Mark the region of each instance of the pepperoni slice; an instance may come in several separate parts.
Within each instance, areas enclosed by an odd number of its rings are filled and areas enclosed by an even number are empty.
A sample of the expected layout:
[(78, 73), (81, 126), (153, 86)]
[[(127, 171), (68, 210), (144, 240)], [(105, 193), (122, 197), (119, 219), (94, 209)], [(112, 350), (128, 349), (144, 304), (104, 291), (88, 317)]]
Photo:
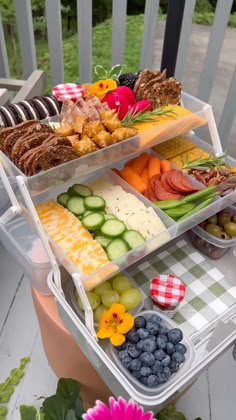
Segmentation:
[(200, 188), (202, 187), (193, 186), (190, 181), (186, 176), (182, 174), (182, 185), (187, 188), (189, 188), (189, 192), (190, 191), (196, 192), (199, 191), (204, 187)]
[(169, 174), (168, 178), (168, 182), (172, 188), (173, 188), (182, 193), (188, 193), (192, 191), (188, 188), (187, 188), (182, 184), (182, 180), (183, 176), (181, 171), (175, 170), (176, 171), (167, 172), (167, 174)]
[(155, 183), (155, 190), (154, 190), (156, 198), (160, 201), (165, 200), (172, 200), (172, 199), (176, 200), (180, 199), (184, 197), (184, 195), (176, 193), (171, 193), (165, 190), (162, 186), (160, 181), (156, 180)]
[(168, 177), (167, 172), (163, 174), (160, 181), (161, 181), (161, 184), (163, 188), (167, 191), (171, 193), (177, 193), (180, 191), (175, 189), (169, 184), (168, 179)]

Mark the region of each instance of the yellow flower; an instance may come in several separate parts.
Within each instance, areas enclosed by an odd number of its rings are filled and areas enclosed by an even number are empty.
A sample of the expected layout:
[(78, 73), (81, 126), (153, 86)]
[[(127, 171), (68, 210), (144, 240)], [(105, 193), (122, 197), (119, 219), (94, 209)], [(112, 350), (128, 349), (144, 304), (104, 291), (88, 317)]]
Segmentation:
[(100, 80), (90, 85), (88, 84), (84, 84), (83, 86), (87, 91), (86, 96), (90, 95), (94, 95), (98, 97), (101, 101), (106, 94), (106, 93), (115, 89), (116, 89), (117, 85), (117, 84), (114, 80), (110, 79), (105, 79), (107, 80)]
[(132, 315), (128, 313), (125, 313), (125, 307), (121, 304), (117, 303), (113, 303), (109, 310), (103, 312), (102, 316), (99, 322), (99, 327), (97, 333), (97, 337), (101, 339), (109, 338), (111, 342), (114, 346), (122, 345), (125, 340), (124, 334), (131, 330), (134, 325), (134, 319)]

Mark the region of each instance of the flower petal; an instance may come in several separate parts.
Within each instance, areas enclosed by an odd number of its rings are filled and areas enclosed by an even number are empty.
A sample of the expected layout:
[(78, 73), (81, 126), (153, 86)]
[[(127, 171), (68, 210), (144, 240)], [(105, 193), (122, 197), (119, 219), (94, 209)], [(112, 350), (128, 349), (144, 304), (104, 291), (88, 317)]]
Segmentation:
[(114, 331), (111, 337), (110, 335), (110, 340), (112, 345), (117, 346), (123, 344), (125, 341), (125, 337), (124, 335), (119, 333), (120, 332), (115, 332), (114, 334)]
[(111, 328), (99, 328), (97, 332), (97, 337), (101, 339), (107, 338), (111, 337), (114, 333), (113, 329)]
[(91, 408), (88, 409), (86, 413), (82, 415), (83, 420), (112, 420), (110, 410), (104, 403), (97, 399), (95, 407)]
[(118, 313), (116, 314), (120, 317), (124, 315), (122, 314), (125, 314), (125, 309), (124, 305), (123, 305), (119, 303), (113, 303), (107, 312), (112, 316), (113, 313)]
[(122, 317), (122, 322), (117, 326), (117, 330), (121, 333), (125, 334), (126, 333), (133, 328), (134, 324), (134, 318), (131, 314), (127, 313), (125, 313)]

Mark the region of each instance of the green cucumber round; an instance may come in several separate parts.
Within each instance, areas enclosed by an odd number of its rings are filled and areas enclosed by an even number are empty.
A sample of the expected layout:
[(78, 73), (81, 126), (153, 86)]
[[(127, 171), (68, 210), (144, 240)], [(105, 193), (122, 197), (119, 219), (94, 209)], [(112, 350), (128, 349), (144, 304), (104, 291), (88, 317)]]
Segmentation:
[(121, 221), (117, 219), (109, 219), (108, 221), (107, 219), (101, 229), (101, 232), (102, 234), (111, 238), (116, 238), (120, 236), (124, 233), (126, 229), (126, 225)]
[(103, 215), (99, 213), (92, 213), (84, 217), (83, 218), (81, 222), (82, 224), (87, 230), (92, 231), (98, 230), (104, 224), (105, 220)]
[(97, 212), (101, 211), (105, 209), (105, 205), (106, 205), (105, 201), (102, 197), (98, 196), (89, 196), (84, 199), (84, 203), (85, 207), (87, 210), (91, 210)]

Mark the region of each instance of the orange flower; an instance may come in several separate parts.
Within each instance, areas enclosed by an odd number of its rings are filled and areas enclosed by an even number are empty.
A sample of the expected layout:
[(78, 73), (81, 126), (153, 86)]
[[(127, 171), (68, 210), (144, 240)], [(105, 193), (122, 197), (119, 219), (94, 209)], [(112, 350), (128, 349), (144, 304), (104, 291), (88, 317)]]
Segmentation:
[(99, 322), (99, 327), (97, 333), (97, 337), (101, 339), (108, 338), (110, 339), (111, 343), (115, 346), (121, 345), (125, 340), (125, 336), (123, 335), (133, 328), (134, 324), (134, 319), (132, 315), (128, 313), (125, 313), (125, 307), (121, 304), (117, 303), (113, 303), (109, 310), (103, 312), (102, 316)]
[(87, 91), (85, 95), (87, 96), (91, 95), (95, 95), (96, 96), (101, 100), (106, 94), (106, 93), (115, 89), (116, 89), (117, 85), (117, 84), (114, 80), (110, 79), (105, 79), (107, 80), (100, 80), (90, 85), (91, 84), (84, 84), (83, 86)]

